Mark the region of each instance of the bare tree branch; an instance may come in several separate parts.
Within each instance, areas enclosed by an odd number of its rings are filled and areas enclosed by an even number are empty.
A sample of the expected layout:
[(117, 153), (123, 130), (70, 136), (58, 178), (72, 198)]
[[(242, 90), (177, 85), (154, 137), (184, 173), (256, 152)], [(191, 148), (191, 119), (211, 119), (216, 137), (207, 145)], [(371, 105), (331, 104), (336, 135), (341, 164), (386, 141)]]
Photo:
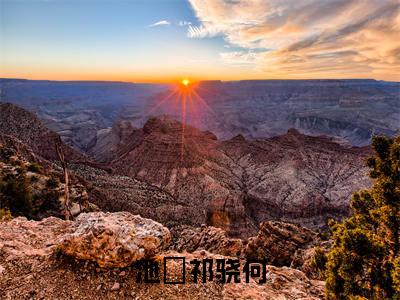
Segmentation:
[(64, 214), (66, 220), (69, 220), (73, 218), (70, 208), (69, 189), (69, 179), (67, 167), (67, 162), (66, 164), (64, 152), (62, 148), (62, 142), (60, 137), (58, 137), (58, 139), (55, 144), (56, 151), (62, 167), (64, 175), (64, 181), (65, 187), (64, 185), (65, 200), (64, 204), (65, 208)]

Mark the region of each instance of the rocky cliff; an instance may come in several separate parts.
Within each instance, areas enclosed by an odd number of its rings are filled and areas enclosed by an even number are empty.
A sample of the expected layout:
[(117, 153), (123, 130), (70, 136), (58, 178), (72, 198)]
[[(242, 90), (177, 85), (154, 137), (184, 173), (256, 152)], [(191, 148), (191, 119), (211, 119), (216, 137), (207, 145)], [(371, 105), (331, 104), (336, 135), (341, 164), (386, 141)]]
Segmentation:
[[(50, 130), (45, 126), (42, 123), (33, 113), (9, 103), (0, 103), (0, 133), (3, 134), (13, 136), (20, 140), (31, 148), (37, 154), (46, 159), (53, 160), (58, 160), (55, 145), (59, 140), (59, 136), (54, 132)], [(85, 155), (82, 154), (64, 143), (60, 144), (66, 156), (69, 161), (83, 161), (88, 160)]]
[(369, 185), (365, 160), (370, 154), (369, 149), (345, 146), (337, 143), (335, 139), (324, 137), (308, 137), (291, 128), (285, 135), (268, 139), (246, 140), (242, 135), (226, 141), (220, 141), (212, 134), (181, 123), (168, 117), (150, 119), (142, 129), (133, 129), (125, 131), (126, 136), (120, 138), (121, 142), (109, 148), (114, 158), (109, 163), (115, 173), (148, 182), (171, 195), (178, 202), (185, 203), (193, 224), (199, 225), (205, 223), (228, 230), (231, 235), (244, 237), (255, 233), (260, 222), (273, 219), (288, 220), (298, 222), (311, 228), (320, 228), (326, 225), (327, 218), (345, 216), (348, 212), (348, 204), (352, 193)]
[(370, 183), (366, 166), (366, 159), (371, 153), (369, 148), (345, 147), (326, 137), (312, 137), (301, 134), (296, 129), (291, 129), (284, 135), (268, 139), (246, 140), (239, 137), (221, 143), (220, 147), (236, 164), (240, 170), (240, 179), (244, 205), (247, 213), (257, 224), (267, 219), (276, 219), (296, 221), (311, 228), (322, 226), (328, 217), (342, 216), (348, 214), (348, 204), (353, 192), (368, 187)]
[[(93, 142), (92, 154), (110, 167), (111, 173), (106, 168), (100, 169), (77, 151), (63, 144), (67, 158), (73, 162), (69, 166), (72, 172), (82, 178), (90, 200), (104, 210), (114, 211), (127, 210), (162, 222), (173, 229), (173, 235), (182, 225), (199, 226), (204, 223), (227, 230), (230, 236), (247, 237), (257, 233), (260, 222), (267, 220), (279, 220), (296, 222), (313, 229), (324, 227), (328, 218), (339, 218), (347, 214), (349, 200), (352, 193), (369, 185), (364, 159), (370, 154), (368, 148), (357, 148), (338, 144), (335, 139), (327, 137), (312, 137), (306, 136), (293, 129), (281, 136), (267, 139), (246, 139), (241, 135), (226, 141), (219, 141), (214, 134), (179, 122), (165, 115), (161, 118), (151, 118), (141, 129), (135, 129), (126, 121), (115, 124), (112, 130)], [(40, 123), (34, 115), (10, 104), (1, 104), (0, 132), (13, 135), (31, 148), (34, 154), (51, 160), (56, 157), (54, 144), (59, 137)]]

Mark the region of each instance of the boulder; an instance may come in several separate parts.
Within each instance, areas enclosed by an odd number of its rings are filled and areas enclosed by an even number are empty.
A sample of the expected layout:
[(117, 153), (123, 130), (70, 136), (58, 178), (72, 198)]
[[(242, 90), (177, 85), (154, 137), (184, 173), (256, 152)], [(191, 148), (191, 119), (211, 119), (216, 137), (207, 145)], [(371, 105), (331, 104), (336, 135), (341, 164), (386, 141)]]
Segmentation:
[(226, 232), (222, 229), (210, 226), (201, 226), (200, 228), (186, 229), (181, 232), (175, 244), (175, 247), (177, 251), (181, 252), (185, 251), (189, 252), (193, 252), (197, 250), (206, 250), (210, 252), (215, 254), (219, 254), (229, 256), (240, 256), (243, 248), (242, 240), (234, 238), (227, 237)]
[(169, 246), (171, 239), (169, 230), (159, 223), (152, 220), (143, 218), (137, 215), (133, 215), (127, 212), (107, 213), (97, 212), (95, 213), (84, 213), (79, 215), (74, 224), (74, 228), (73, 232), (62, 237), (59, 249), (64, 253), (79, 259), (95, 261), (100, 267), (126, 267), (138, 260), (151, 257)]
[(311, 247), (320, 242), (317, 233), (297, 225), (278, 221), (267, 221), (260, 224), (260, 230), (257, 236), (249, 239), (244, 252), (245, 256), (249, 258), (260, 259), (266, 259), (270, 264), (278, 266), (290, 266), (295, 256), (296, 252), (300, 249), (306, 249)]

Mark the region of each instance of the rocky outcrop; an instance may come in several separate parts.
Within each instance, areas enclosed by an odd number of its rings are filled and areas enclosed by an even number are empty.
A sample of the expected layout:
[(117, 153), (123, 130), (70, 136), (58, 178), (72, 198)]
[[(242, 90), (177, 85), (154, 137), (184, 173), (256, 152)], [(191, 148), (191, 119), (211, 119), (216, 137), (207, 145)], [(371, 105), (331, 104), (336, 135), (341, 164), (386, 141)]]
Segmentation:
[[(0, 103), (0, 134), (9, 135), (14, 136), (32, 149), (34, 153), (48, 160), (57, 160), (58, 158), (55, 146), (59, 141), (59, 136), (54, 132), (45, 127), (39, 119), (31, 112), (9, 103)], [(69, 161), (88, 161), (87, 157), (62, 142), (60, 146), (65, 154), (66, 159)]]
[(0, 222), (0, 258), (0, 265), (6, 262), (11, 262), (15, 260), (27, 260), (37, 258), (41, 259), (41, 258), (50, 256), (56, 249), (59, 243), (60, 237), (72, 231), (73, 221), (67, 221), (52, 217), (47, 218), (40, 221), (30, 221), (23, 217), (17, 217), (8, 222)]
[(296, 252), (294, 256), (290, 266), (294, 268), (298, 269), (305, 273), (309, 278), (323, 280), (325, 279), (325, 266), (327, 258), (326, 256), (331, 246), (331, 241), (322, 241), (324, 242), (315, 243), (319, 245), (317, 246), (306, 248), (299, 248)]
[[(134, 131), (130, 136), (130, 144), (124, 147), (124, 153), (112, 161), (111, 165), (117, 174), (131, 177), (151, 184), (167, 192), (178, 202), (184, 203), (187, 207), (187, 217), (193, 225), (198, 226), (203, 223), (220, 227), (228, 230), (232, 235), (245, 236), (255, 232), (254, 229), (246, 218), (244, 208), (240, 208), (241, 198), (240, 183), (235, 176), (237, 168), (230, 158), (218, 148), (218, 141), (212, 133), (201, 131), (193, 127), (185, 125), (164, 115), (164, 117), (149, 119), (141, 130)], [(222, 210), (219, 215), (212, 213), (217, 211)], [(225, 205), (226, 210), (221, 208), (226, 203), (230, 203)], [(208, 212), (211, 206), (211, 214)]]
[(152, 257), (169, 246), (171, 239), (169, 231), (159, 223), (149, 219), (145, 219), (137, 215), (133, 215), (127, 212), (109, 213), (98, 212), (94, 213), (80, 214), (74, 224), (73, 232), (64, 236), (58, 248), (65, 254), (81, 259), (93, 261), (102, 267), (126, 267), (139, 260)]
[(239, 239), (229, 238), (224, 230), (214, 227), (205, 225), (198, 228), (186, 229), (179, 233), (177, 241), (175, 243), (174, 248), (179, 252), (187, 251), (188, 252), (193, 252), (199, 250), (206, 250), (212, 253), (229, 256), (240, 256), (243, 249), (243, 242)]
[(257, 233), (259, 223), (266, 220), (276, 219), (284, 221), (293, 221), (310, 228), (326, 227), (328, 218), (339, 218), (347, 215), (349, 201), (353, 192), (369, 186), (368, 171), (365, 165), (365, 159), (370, 153), (368, 148), (350, 148), (339, 144), (333, 139), (326, 137), (308, 137), (291, 128), (284, 136), (268, 139), (246, 140), (242, 135), (227, 141), (218, 141), (213, 135), (190, 126), (184, 126), (179, 122), (167, 117), (150, 119), (141, 130), (132, 130), (124, 140), (129, 142), (119, 149), (119, 155), (110, 163), (116, 173), (150, 183), (169, 193), (176, 201), (187, 204), (187, 212), (192, 225), (198, 226), (203, 223), (224, 229), (232, 236), (246, 238)]
[(115, 174), (111, 174), (103, 170), (87, 166), (87, 165), (76, 164), (69, 166), (73, 172), (86, 180), (89, 191), (89, 200), (103, 210), (108, 211), (127, 211), (160, 222), (171, 229), (178, 228), (182, 225), (194, 225), (201, 222), (203, 215), (197, 211), (193, 207), (190, 202), (175, 198), (169, 193), (160, 188), (143, 181), (126, 176), (122, 176)]
[(135, 131), (130, 122), (121, 120), (120, 122), (116, 122), (111, 128), (106, 128), (98, 131), (95, 137), (88, 146), (88, 153), (97, 161), (106, 163), (111, 161), (115, 158), (119, 156), (119, 154), (124, 152), (125, 147), (129, 145), (131, 141), (131, 136)]
[(366, 163), (366, 159), (371, 153), (370, 148), (351, 148), (340, 145), (330, 138), (322, 136), (318, 137), (305, 136), (293, 128), (284, 135), (269, 139), (245, 140), (237, 138), (222, 142), (220, 148), (237, 163), (240, 170), (241, 188), (243, 192), (243, 205), (248, 216), (257, 224), (263, 221), (272, 219), (299, 223), (304, 226), (314, 229), (325, 227), (329, 218), (339, 218), (348, 214), (349, 202), (353, 193), (370, 185)]
[(298, 251), (312, 247), (317, 244), (319, 240), (317, 234), (312, 231), (297, 225), (275, 221), (269, 221), (267, 222), (263, 222), (260, 226), (260, 230), (257, 236), (249, 239), (244, 251), (245, 257), (253, 259), (266, 259), (271, 264), (278, 266), (290, 266)]
[[(112, 268), (99, 268), (97, 263), (85, 260), (77, 260), (60, 254), (57, 250), (58, 242), (66, 235), (71, 235), (77, 229), (73, 221), (64, 221), (53, 217), (39, 221), (29, 221), (24, 218), (17, 218), (9, 222), (0, 224), (0, 287), (2, 299), (23, 299), (27, 298), (42, 299), (122, 299), (126, 298), (141, 299), (181, 299), (185, 298), (200, 299), (323, 299), (324, 291), (324, 282), (316, 280), (311, 280), (301, 271), (286, 267), (267, 266), (267, 282), (259, 285), (252, 277), (249, 283), (245, 282), (245, 274), (241, 272), (241, 283), (232, 283), (220, 284), (215, 280), (202, 283), (193, 284), (190, 261), (196, 259), (200, 261), (205, 258), (212, 259), (228, 259), (229, 257), (213, 254), (206, 251), (197, 251), (193, 253), (169, 251), (159, 253), (155, 259), (162, 264), (164, 258), (177, 257), (185, 257), (186, 275), (186, 284), (163, 284), (164, 271), (161, 264), (160, 273), (161, 283), (148, 285), (136, 282), (138, 271), (135, 266), (128, 266), (122, 269)], [(182, 262), (169, 259), (165, 262), (169, 278), (174, 280), (182, 278)], [(106, 244), (105, 249), (110, 245)]]

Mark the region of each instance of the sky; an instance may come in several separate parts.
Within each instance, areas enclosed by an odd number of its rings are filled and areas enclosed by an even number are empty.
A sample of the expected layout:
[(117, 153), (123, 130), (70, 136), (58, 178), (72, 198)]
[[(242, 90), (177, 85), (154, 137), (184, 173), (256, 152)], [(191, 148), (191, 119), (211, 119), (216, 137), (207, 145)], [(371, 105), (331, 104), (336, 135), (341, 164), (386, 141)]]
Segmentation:
[(177, 0), (0, 0), (0, 59), (0, 77), (59, 80), (103, 80), (141, 82), (172, 82), (186, 78), (193, 80), (286, 79), (329, 78), (371, 78), (394, 81), (400, 81), (400, 1), (393, 0)]

